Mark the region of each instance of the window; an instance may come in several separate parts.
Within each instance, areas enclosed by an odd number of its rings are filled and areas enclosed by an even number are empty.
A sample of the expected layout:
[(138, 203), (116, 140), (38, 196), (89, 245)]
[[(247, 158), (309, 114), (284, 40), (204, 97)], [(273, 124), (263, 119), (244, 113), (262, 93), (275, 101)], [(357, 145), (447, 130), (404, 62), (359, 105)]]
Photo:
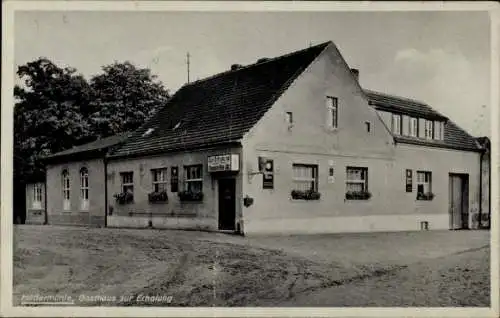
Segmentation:
[(69, 173), (67, 170), (63, 170), (62, 175), (62, 182), (63, 202), (63, 210), (70, 210), (70, 180)]
[(424, 137), (427, 139), (433, 139), (434, 133), (434, 122), (429, 120), (425, 120), (425, 129), (424, 133), (425, 133)]
[(366, 130), (368, 132), (372, 131), (371, 130), (371, 126), (370, 122), (365, 122)]
[(318, 191), (318, 165), (293, 164), (293, 190), (304, 191)]
[(431, 172), (423, 171), (417, 171), (417, 182), (416, 180), (417, 188), (417, 193), (423, 194), (430, 193), (432, 190), (431, 186), (432, 184), (432, 174)]
[(418, 119), (413, 117), (410, 117), (409, 122), (409, 136), (413, 137), (417, 137), (418, 135)]
[(128, 193), (126, 192), (132, 193), (134, 192), (133, 173), (134, 172), (123, 172), (121, 173), (122, 187), (122, 193)]
[(81, 210), (88, 210), (89, 190), (89, 178), (88, 169), (84, 167), (80, 171), (80, 192), (81, 206)]
[(155, 192), (159, 192), (166, 191), (167, 189), (167, 171), (166, 167), (161, 169), (153, 169), (152, 171), (153, 183), (153, 191)]
[(202, 165), (194, 165), (192, 166), (187, 166), (183, 169), (185, 169), (185, 190), (195, 193), (202, 192), (202, 185), (203, 181), (202, 176)]
[(401, 133), (401, 115), (395, 114), (393, 114), (392, 117), (392, 132), (395, 134), (400, 135)]
[(435, 123), (434, 121), (435, 129), (436, 133), (435, 134), (434, 139), (439, 140), (443, 140), (444, 134), (444, 123), (442, 122), (436, 121)]
[(42, 204), (42, 185), (38, 183), (35, 183), (33, 187), (33, 197), (32, 208), (36, 209), (40, 209)]
[(368, 168), (352, 167), (347, 167), (346, 172), (346, 192), (368, 192)]
[(293, 116), (292, 112), (286, 112), (286, 122), (288, 125), (292, 125), (293, 123)]
[(328, 120), (328, 126), (331, 128), (337, 128), (338, 126), (338, 99), (335, 97), (327, 97), (327, 106), (328, 112), (327, 116)]

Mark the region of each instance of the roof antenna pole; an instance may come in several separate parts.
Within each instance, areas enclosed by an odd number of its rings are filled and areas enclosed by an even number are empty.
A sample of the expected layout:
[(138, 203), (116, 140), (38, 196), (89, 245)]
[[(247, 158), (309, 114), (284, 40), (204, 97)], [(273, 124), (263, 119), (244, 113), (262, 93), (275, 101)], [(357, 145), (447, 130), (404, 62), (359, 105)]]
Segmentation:
[(188, 51), (187, 56), (187, 83), (190, 83), (190, 55)]

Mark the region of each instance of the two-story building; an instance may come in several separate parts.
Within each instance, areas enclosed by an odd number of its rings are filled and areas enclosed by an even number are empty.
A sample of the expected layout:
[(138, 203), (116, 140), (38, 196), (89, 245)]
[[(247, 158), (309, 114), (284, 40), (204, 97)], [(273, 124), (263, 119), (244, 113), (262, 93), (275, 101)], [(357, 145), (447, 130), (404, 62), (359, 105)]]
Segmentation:
[(47, 168), (47, 213), (49, 223), (93, 223), (91, 215), (95, 216), (97, 223), (112, 227), (145, 227), (228, 231), (246, 234), (271, 233), (308, 233), (418, 230), (425, 229), (460, 229), (477, 227), (476, 216), (482, 211), (481, 198), (487, 190), (482, 188), (481, 165), (485, 148), (451, 120), (423, 102), (363, 89), (359, 83), (359, 71), (348, 66), (334, 43), (328, 42), (275, 58), (263, 58), (248, 66), (234, 65), (227, 71), (183, 86), (153, 117), (121, 143), (112, 143), (113, 147), (101, 147), (88, 158), (73, 148), (71, 156), (56, 154)]
[(449, 119), (422, 102), (363, 89), (358, 81), (359, 71), (349, 67), (333, 42), (328, 42), (273, 59), (261, 59), (249, 66), (233, 65), (230, 70), (183, 86), (159, 112), (118, 149), (108, 156), (108, 192), (108, 226), (129, 226), (175, 228), (191, 228), (235, 231), (247, 234), (260, 233), (302, 233), (472, 228), (474, 215), (480, 211), (480, 164), (482, 148), (476, 140)]

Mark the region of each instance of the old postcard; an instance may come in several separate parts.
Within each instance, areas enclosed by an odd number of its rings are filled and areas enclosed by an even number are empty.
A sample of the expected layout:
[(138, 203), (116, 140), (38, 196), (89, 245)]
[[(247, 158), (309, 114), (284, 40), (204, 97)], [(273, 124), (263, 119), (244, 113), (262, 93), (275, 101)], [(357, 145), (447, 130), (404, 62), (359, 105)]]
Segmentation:
[(161, 2), (5, 1), (2, 84), (2, 314), (6, 316), (381, 316), (464, 316), (485, 317), (498, 315), (498, 78), (500, 25), (495, 17), (499, 6), (492, 2), (436, 4), (384, 3)]

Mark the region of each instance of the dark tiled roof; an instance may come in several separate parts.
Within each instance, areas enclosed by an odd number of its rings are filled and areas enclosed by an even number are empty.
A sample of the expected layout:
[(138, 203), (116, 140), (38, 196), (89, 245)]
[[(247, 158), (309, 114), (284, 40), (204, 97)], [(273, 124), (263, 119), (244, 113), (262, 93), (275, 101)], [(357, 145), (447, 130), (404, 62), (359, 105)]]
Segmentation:
[(373, 91), (369, 90), (364, 90), (369, 100), (369, 103), (374, 106), (378, 109), (383, 110), (394, 112), (399, 112), (410, 115), (432, 119), (441, 119), (445, 121), (446, 117), (436, 111), (429, 106), (425, 103), (411, 99), (402, 97)]
[(288, 87), (331, 42), (327, 42), (306, 49), (275, 58), (266, 60), (234, 70), (227, 71), (199, 81), (183, 86), (155, 116), (138, 130), (134, 134), (125, 144), (109, 156), (116, 157), (156, 153), (207, 146), (232, 142), (237, 142), (264, 114)]
[(43, 159), (48, 161), (58, 159), (67, 158), (72, 156), (81, 155), (86, 153), (93, 152), (105, 151), (112, 147), (116, 146), (125, 141), (129, 137), (130, 133), (124, 133), (104, 138), (88, 143), (71, 148), (48, 156)]
[(422, 145), (438, 147), (467, 150), (474, 150), (478, 151), (480, 148), (475, 138), (470, 135), (450, 120), (433, 109), (428, 105), (422, 102), (393, 95), (386, 94), (364, 89), (370, 103), (377, 109), (405, 114), (423, 118), (445, 121), (444, 132), (444, 140), (428, 140), (405, 136), (395, 136), (395, 140), (399, 142)]

